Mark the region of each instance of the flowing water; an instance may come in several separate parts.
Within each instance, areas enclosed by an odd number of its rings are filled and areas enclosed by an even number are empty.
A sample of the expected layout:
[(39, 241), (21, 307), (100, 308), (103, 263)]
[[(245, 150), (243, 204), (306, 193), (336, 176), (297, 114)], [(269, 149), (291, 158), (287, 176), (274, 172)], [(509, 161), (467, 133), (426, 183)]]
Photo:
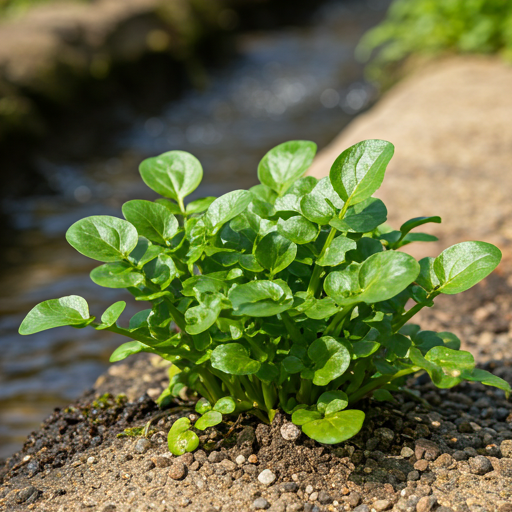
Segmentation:
[(317, 9), (307, 27), (288, 27), (273, 31), (241, 34), (237, 39), (237, 57), (221, 69), (210, 70), (209, 85), (204, 91), (189, 91), (179, 99), (163, 106), (159, 115), (154, 117), (134, 116), (128, 128), (112, 134), (104, 143), (108, 147), (107, 156), (93, 156), (70, 160), (63, 147), (62, 155), (49, 157), (43, 149), (35, 156), (39, 170), (54, 193), (50, 195), (35, 195), (4, 205), (17, 235), (8, 249), (11, 265), (0, 280), (0, 457), (7, 457), (20, 446), (27, 433), (37, 428), (41, 420), (55, 407), (65, 405), (89, 387), (108, 366), (108, 357), (115, 347), (126, 340), (112, 334), (86, 329), (60, 328), (25, 337), (17, 333), (18, 326), (28, 310), (42, 300), (73, 294), (82, 295), (89, 303), (92, 314), (99, 316), (113, 301), (125, 299), (129, 302), (125, 318), (140, 308), (123, 291), (99, 288), (89, 280), (88, 273), (96, 264), (69, 248), (63, 234), (71, 224), (84, 216), (103, 214), (120, 216), (121, 203), (133, 198), (154, 199), (154, 195), (141, 181), (136, 167), (143, 158), (174, 149), (189, 151), (198, 157), (204, 167), (204, 181), (191, 198), (222, 194), (233, 189), (256, 185), (256, 165), (266, 151), (281, 142), (293, 139), (313, 139), (321, 149), (356, 115), (374, 101), (377, 92), (362, 78), (362, 68), (353, 58), (354, 48), (363, 32), (381, 19), (387, 0), (334, 0)]

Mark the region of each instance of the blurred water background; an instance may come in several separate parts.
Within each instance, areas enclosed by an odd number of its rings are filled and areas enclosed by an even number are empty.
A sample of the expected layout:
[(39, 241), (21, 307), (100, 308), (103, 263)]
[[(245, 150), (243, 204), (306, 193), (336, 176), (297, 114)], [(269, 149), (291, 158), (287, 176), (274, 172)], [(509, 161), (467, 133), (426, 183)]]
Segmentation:
[[(64, 237), (65, 231), (75, 221), (86, 216), (100, 214), (121, 216), (120, 207), (127, 199), (154, 199), (154, 195), (141, 181), (137, 169), (141, 159), (174, 149), (189, 151), (199, 158), (204, 168), (204, 181), (191, 198), (222, 194), (233, 189), (255, 185), (257, 164), (266, 151), (281, 142), (293, 139), (315, 140), (321, 150), (352, 118), (376, 101), (379, 92), (363, 79), (363, 67), (354, 60), (354, 49), (362, 34), (382, 18), (388, 5), (387, 0), (334, 0), (326, 2), (312, 2), (311, 13), (306, 23), (267, 30), (244, 31), (236, 36), (234, 56), (226, 63), (207, 70), (207, 86), (201, 91), (188, 87), (180, 97), (161, 102), (156, 113), (136, 111), (117, 99), (105, 117), (83, 126), (76, 118), (65, 138), (72, 143), (59, 144), (50, 136), (28, 156), (41, 180), (28, 194), (3, 200), (2, 268), (0, 283), (0, 457), (7, 457), (20, 447), (24, 438), (55, 407), (64, 406), (87, 389), (108, 366), (109, 355), (123, 340), (113, 334), (86, 329), (59, 328), (23, 338), (16, 331), (25, 314), (39, 301), (74, 294), (82, 295), (89, 302), (92, 313), (98, 316), (114, 301), (128, 299), (127, 317), (139, 308), (123, 291), (99, 288), (89, 280), (88, 273), (96, 264), (69, 248)], [(96, 131), (93, 148), (87, 142)]]

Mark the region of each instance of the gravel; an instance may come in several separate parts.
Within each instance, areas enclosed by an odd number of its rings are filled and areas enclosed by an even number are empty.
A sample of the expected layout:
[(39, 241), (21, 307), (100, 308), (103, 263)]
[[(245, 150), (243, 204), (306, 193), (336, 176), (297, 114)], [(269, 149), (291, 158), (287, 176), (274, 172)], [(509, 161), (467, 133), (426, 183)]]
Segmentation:
[(276, 479), (276, 475), (270, 470), (268, 469), (264, 469), (258, 476), (258, 481), (265, 485), (269, 485), (273, 483)]

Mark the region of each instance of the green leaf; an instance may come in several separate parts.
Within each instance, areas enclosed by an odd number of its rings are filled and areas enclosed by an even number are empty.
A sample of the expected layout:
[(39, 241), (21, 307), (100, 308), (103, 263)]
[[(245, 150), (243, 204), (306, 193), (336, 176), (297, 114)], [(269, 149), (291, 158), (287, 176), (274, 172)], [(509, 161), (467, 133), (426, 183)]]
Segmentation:
[(189, 215), (201, 213), (207, 210), (208, 208), (216, 198), (211, 196), (199, 199), (198, 199), (189, 203), (186, 207), (186, 214)]
[(459, 350), (461, 345), (461, 342), (459, 338), (454, 334), (450, 332), (445, 331), (443, 332), (438, 332), (437, 335), (439, 337), (443, 340), (445, 346), (451, 349), (455, 350)]
[(429, 257), (424, 257), (419, 262), (420, 268), (420, 272), (416, 279), (417, 284), (429, 292), (433, 291), (437, 287), (440, 285), (439, 280), (435, 272), (434, 267), (435, 258)]
[(166, 249), (158, 245), (154, 245), (145, 238), (143, 237), (139, 237), (137, 244), (133, 251), (129, 255), (128, 259), (131, 263), (139, 268), (141, 268), (147, 263), (154, 259)]
[(136, 271), (128, 262), (116, 262), (112, 263), (107, 263), (96, 268), (91, 271), (90, 276), (91, 280), (96, 284), (103, 287), (118, 289), (123, 288), (135, 287), (143, 282), (144, 282), (144, 275)]
[(340, 197), (333, 188), (328, 177), (325, 177), (318, 182), (313, 190), (309, 194), (304, 195), (300, 203), (300, 210), (308, 219), (321, 225), (328, 224), (336, 213), (336, 209), (341, 209), (344, 204)]
[(204, 218), (204, 222), (207, 229), (211, 235), (216, 234), (224, 224), (237, 216), (244, 211), (252, 200), (252, 196), (249, 191), (241, 190), (235, 190), (224, 195), (214, 200), (206, 212)]
[(351, 360), (351, 355), (347, 343), (339, 338), (335, 338), (330, 336), (324, 336), (313, 341), (309, 347), (308, 351), (308, 355), (314, 364), (314, 371), (313, 384), (321, 386), (324, 386), (336, 378), (342, 375), (347, 369)]
[(372, 231), (386, 221), (387, 217), (387, 209), (383, 202), (379, 199), (371, 197), (347, 209), (344, 219), (340, 219), (335, 217), (328, 223), (340, 231), (347, 232), (366, 233)]
[(121, 261), (127, 258), (138, 243), (138, 235), (134, 226), (126, 221), (115, 217), (107, 216), (91, 216), (78, 221), (69, 228), (66, 234), (66, 238), (69, 244), (79, 252), (84, 255), (93, 259), (104, 262), (110, 262)]
[(305, 244), (314, 240), (318, 234), (318, 227), (304, 217), (300, 216), (293, 216), (286, 220), (279, 218), (277, 227), (279, 234), (291, 241), (297, 244)]
[(291, 355), (284, 358), (281, 363), (283, 367), (286, 372), (292, 375), (301, 372), (305, 368), (304, 364), (301, 359), (295, 356)]
[(471, 353), (466, 351), (454, 350), (444, 346), (435, 346), (426, 353), (425, 359), (441, 367), (445, 373), (449, 374), (452, 376), (457, 377), (465, 370), (472, 370), (475, 366), (474, 358)]
[[(293, 182), (291, 186), (286, 190), (286, 195), (290, 194), (298, 196), (302, 196), (310, 192), (314, 189), (318, 182), (316, 178), (312, 176), (305, 176)], [(280, 199), (277, 197), (276, 201)]]
[(359, 203), (372, 196), (382, 183), (386, 168), (394, 153), (394, 146), (386, 141), (374, 139), (360, 142), (345, 150), (335, 161), (331, 168), (329, 177), (334, 189), (345, 203), (352, 205)]
[(421, 330), (412, 337), (414, 343), (424, 354), (434, 347), (439, 346), (444, 347), (444, 341), (435, 331), (425, 330)]
[(138, 341), (131, 341), (125, 343), (121, 345), (114, 351), (110, 357), (109, 361), (111, 363), (120, 361), (131, 355), (139, 353), (144, 351), (149, 347)]
[(206, 398), (202, 397), (198, 401), (195, 406), (195, 411), (199, 414), (204, 414), (212, 409), (212, 405), (211, 404)]
[(463, 372), (464, 379), (471, 381), (479, 382), (485, 385), (496, 387), (505, 391), (506, 396), (508, 400), (511, 391), (511, 387), (509, 383), (501, 378), (496, 376), (491, 373), (481, 369), (475, 368), (472, 370)]
[(246, 270), (253, 272), (260, 272), (264, 270), (264, 268), (258, 262), (256, 258), (253, 254), (244, 254), (239, 256), (239, 262), (240, 266)]
[(185, 319), (187, 323), (185, 328), (188, 333), (193, 335), (201, 333), (209, 329), (216, 321), (222, 309), (222, 302), (223, 296), (219, 294), (209, 294), (201, 294), (199, 300), (199, 305), (188, 309), (185, 314)]
[(472, 287), (492, 272), (498, 265), (501, 260), (502, 255), (500, 250), (493, 245), (485, 242), (481, 242), (470, 241), (460, 243), (452, 246), (442, 252), (435, 260), (434, 265), (434, 269), (440, 283), (439, 291), (445, 294), (454, 294), (462, 292)]
[(400, 231), (403, 236), (407, 235), (411, 230), (421, 225), (428, 223), (441, 223), (441, 218), (438, 216), (433, 216), (429, 217), (419, 217), (411, 219), (407, 221), (400, 227)]
[(139, 170), (142, 178), (146, 185), (162, 196), (173, 199), (179, 203), (182, 203), (183, 199), (195, 190), (202, 180), (203, 172), (200, 162), (192, 155), (183, 151), (169, 151), (158, 156), (146, 159), (140, 165)]
[(101, 318), (102, 325), (96, 329), (102, 330), (114, 325), (124, 310), (126, 306), (126, 302), (122, 301), (118, 301), (110, 306), (103, 314)]
[(242, 345), (238, 343), (226, 343), (228, 344), (219, 345), (214, 349), (211, 355), (211, 361), (212, 367), (225, 373), (235, 375), (248, 375), (256, 373), (260, 368), (260, 363), (249, 356), (249, 351)]
[(327, 248), (323, 256), (316, 261), (317, 265), (322, 266), (337, 266), (344, 262), (348, 251), (356, 249), (357, 245), (355, 241), (341, 235), (335, 238)]
[(299, 410), (294, 411), (292, 415), (292, 421), (296, 426), (301, 426), (312, 421), (322, 418), (322, 414), (315, 410), (301, 409), (297, 409)]
[(361, 266), (358, 277), (361, 290), (360, 300), (368, 304), (383, 301), (390, 299), (399, 293), (415, 280), (418, 275), (420, 268), (418, 262), (411, 256), (404, 253), (391, 251), (377, 253), (369, 257)]
[(166, 254), (161, 254), (156, 258), (144, 266), (144, 271), (151, 282), (158, 285), (163, 289), (167, 288), (174, 278), (178, 277), (179, 273), (172, 257)]
[(382, 389), (376, 389), (372, 394), (372, 398), (380, 402), (388, 401), (394, 403), (398, 402), (396, 400), (388, 390), (384, 389), (380, 388)]
[(170, 430), (168, 436), (168, 446), (171, 453), (176, 456), (182, 455), (187, 452), (193, 452), (199, 445), (199, 439), (197, 435), (189, 429), (190, 427), (190, 419), (183, 417), (175, 421)]
[(302, 425), (302, 431), (309, 437), (323, 444), (335, 444), (340, 443), (356, 435), (361, 429), (366, 415), (362, 411), (356, 410), (343, 410), (327, 416), (324, 418), (311, 421)]
[(222, 414), (230, 414), (234, 412), (236, 408), (236, 402), (232, 397), (228, 396), (220, 399), (216, 402), (213, 408), (214, 411), (217, 411)]
[(274, 275), (284, 269), (294, 261), (297, 251), (297, 245), (275, 231), (269, 233), (263, 237), (256, 247), (255, 256), (259, 264), (268, 270)]
[(317, 147), (315, 143), (307, 141), (290, 141), (281, 144), (270, 150), (263, 158), (259, 164), (258, 169), (258, 177), (261, 183), (269, 187), (275, 191), (281, 196), (290, 186), (293, 182), (302, 176), (311, 164), (315, 155)]
[(344, 271), (334, 271), (329, 273), (324, 281), (324, 289), (327, 295), (340, 305), (353, 304), (360, 302), (360, 297), (361, 291), (359, 281), (359, 277), (360, 265), (356, 263), (351, 263)]
[(27, 315), (23, 321), (19, 329), (19, 333), (23, 335), (33, 334), (41, 331), (61, 326), (74, 326), (79, 327), (87, 325), (90, 319), (88, 305), (85, 299), (79, 296), (72, 295), (57, 299), (53, 299), (45, 301), (35, 306)]
[(290, 309), (293, 305), (293, 296), (288, 286), (282, 280), (268, 281), (259, 280), (240, 285), (234, 286), (229, 291), (228, 298), (231, 302), (233, 307), (233, 314), (238, 316), (245, 315), (256, 317), (263, 317), (272, 316)]
[(137, 230), (138, 234), (153, 242), (164, 245), (169, 245), (169, 241), (174, 237), (178, 230), (179, 226), (177, 219), (166, 207), (151, 201), (139, 200), (132, 200), (123, 204), (122, 211), (124, 216)]
[(328, 415), (340, 411), (344, 409), (348, 406), (348, 399), (347, 394), (340, 390), (335, 390), (333, 391), (327, 391), (321, 394), (317, 402), (317, 410), (323, 414)]
[(313, 299), (311, 306), (304, 310), (304, 312), (308, 318), (317, 319), (322, 319), (329, 318), (341, 310), (335, 303), (333, 299), (329, 297), (322, 299)]
[(202, 415), (199, 419), (195, 422), (194, 427), (199, 430), (204, 430), (207, 428), (212, 427), (222, 422), (222, 415), (219, 411), (211, 410)]

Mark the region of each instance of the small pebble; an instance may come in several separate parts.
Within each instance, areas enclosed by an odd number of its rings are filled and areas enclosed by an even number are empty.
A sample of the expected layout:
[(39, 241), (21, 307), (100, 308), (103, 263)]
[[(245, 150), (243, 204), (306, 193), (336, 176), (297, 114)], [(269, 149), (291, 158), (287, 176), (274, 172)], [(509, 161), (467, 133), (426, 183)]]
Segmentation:
[(307, 494), (311, 494), (312, 493), (314, 489), (313, 486), (309, 485), (307, 485), (305, 491)]
[(258, 458), (255, 454), (251, 454), (248, 458), (248, 462), (252, 464), (257, 464), (258, 462)]
[(293, 441), (297, 440), (300, 436), (301, 435), (301, 431), (297, 426), (292, 423), (288, 422), (290, 423), (286, 423), (281, 427), (280, 431), (281, 435), (284, 439), (289, 441)]
[(148, 451), (151, 446), (151, 442), (148, 439), (144, 438), (139, 438), (135, 444), (134, 449), (135, 452), (142, 454)]
[(270, 470), (268, 469), (264, 469), (258, 476), (258, 478), (259, 482), (265, 485), (269, 485), (273, 483), (276, 479), (276, 475)]
[(479, 455), (470, 459), (469, 462), (471, 473), (479, 475), (483, 475), (493, 470), (493, 468), (491, 463), (487, 457)]
[(156, 467), (155, 463), (151, 460), (145, 460), (143, 464), (143, 471), (146, 472), (151, 470), (155, 468)]
[(35, 494), (39, 494), (39, 491), (33, 486), (29, 486), (24, 488), (17, 493), (16, 498), (15, 498), (17, 503), (23, 503), (25, 502)]
[(92, 465), (96, 463), (97, 463), (97, 461), (95, 457), (91, 456), (89, 457), (88, 457), (86, 462), (87, 462), (88, 465)]
[(323, 505), (329, 504), (333, 502), (333, 498), (324, 490), (321, 490), (318, 494), (318, 501)]
[(405, 458), (409, 458), (413, 456), (415, 451), (408, 447), (403, 447), (401, 451), (401, 456)]
[(179, 461), (175, 461), (172, 465), (170, 470), (168, 474), (170, 478), (174, 479), (175, 480), (179, 480), (185, 477), (186, 473), (186, 465)]
[(419, 512), (431, 512), (435, 508), (437, 504), (437, 500), (435, 496), (423, 496), (418, 502), (416, 506), (416, 511)]
[(388, 500), (376, 500), (372, 505), (372, 510), (374, 510), (377, 512), (381, 512), (387, 510), (392, 506), (392, 502)]
[(422, 472), (427, 470), (428, 466), (428, 461), (424, 460), (418, 460), (414, 465), (414, 469)]
[(500, 449), (502, 456), (508, 458), (512, 458), (512, 440), (503, 440), (500, 445)]
[(235, 462), (239, 465), (241, 465), (245, 463), (246, 459), (244, 455), (238, 455), (235, 460)]
[(353, 512), (370, 512), (370, 508), (366, 504), (362, 504), (353, 509)]
[(407, 480), (410, 481), (416, 481), (420, 479), (420, 475), (419, 471), (415, 470), (410, 472), (407, 474)]
[(187, 466), (187, 467), (191, 465), (194, 461), (194, 455), (190, 452), (188, 452), (178, 457), (177, 461), (181, 462)]
[(415, 444), (415, 455), (418, 460), (423, 459), (423, 458), (428, 461), (432, 461), (436, 459), (441, 453), (441, 449), (437, 444), (432, 441), (425, 439), (418, 439)]
[(297, 483), (295, 482), (284, 482), (280, 484), (280, 491), (283, 492), (289, 492), (294, 493), (298, 491), (299, 487)]
[(311, 494), (309, 498), (310, 501), (313, 502), (317, 500), (318, 498), (318, 492), (314, 491), (316, 492), (311, 493)]
[(221, 466), (227, 471), (234, 471), (237, 467), (235, 463), (228, 459), (225, 459), (219, 463), (219, 466)]
[(261, 497), (254, 500), (253, 505), (252, 505), (255, 510), (261, 510), (266, 509), (270, 507), (270, 503), (264, 498)]
[(208, 461), (212, 463), (218, 463), (225, 459), (224, 454), (218, 451), (212, 451), (208, 456)]
[(150, 460), (154, 463), (155, 466), (160, 468), (169, 467), (172, 463), (171, 457), (159, 456), (158, 457), (154, 457)]

